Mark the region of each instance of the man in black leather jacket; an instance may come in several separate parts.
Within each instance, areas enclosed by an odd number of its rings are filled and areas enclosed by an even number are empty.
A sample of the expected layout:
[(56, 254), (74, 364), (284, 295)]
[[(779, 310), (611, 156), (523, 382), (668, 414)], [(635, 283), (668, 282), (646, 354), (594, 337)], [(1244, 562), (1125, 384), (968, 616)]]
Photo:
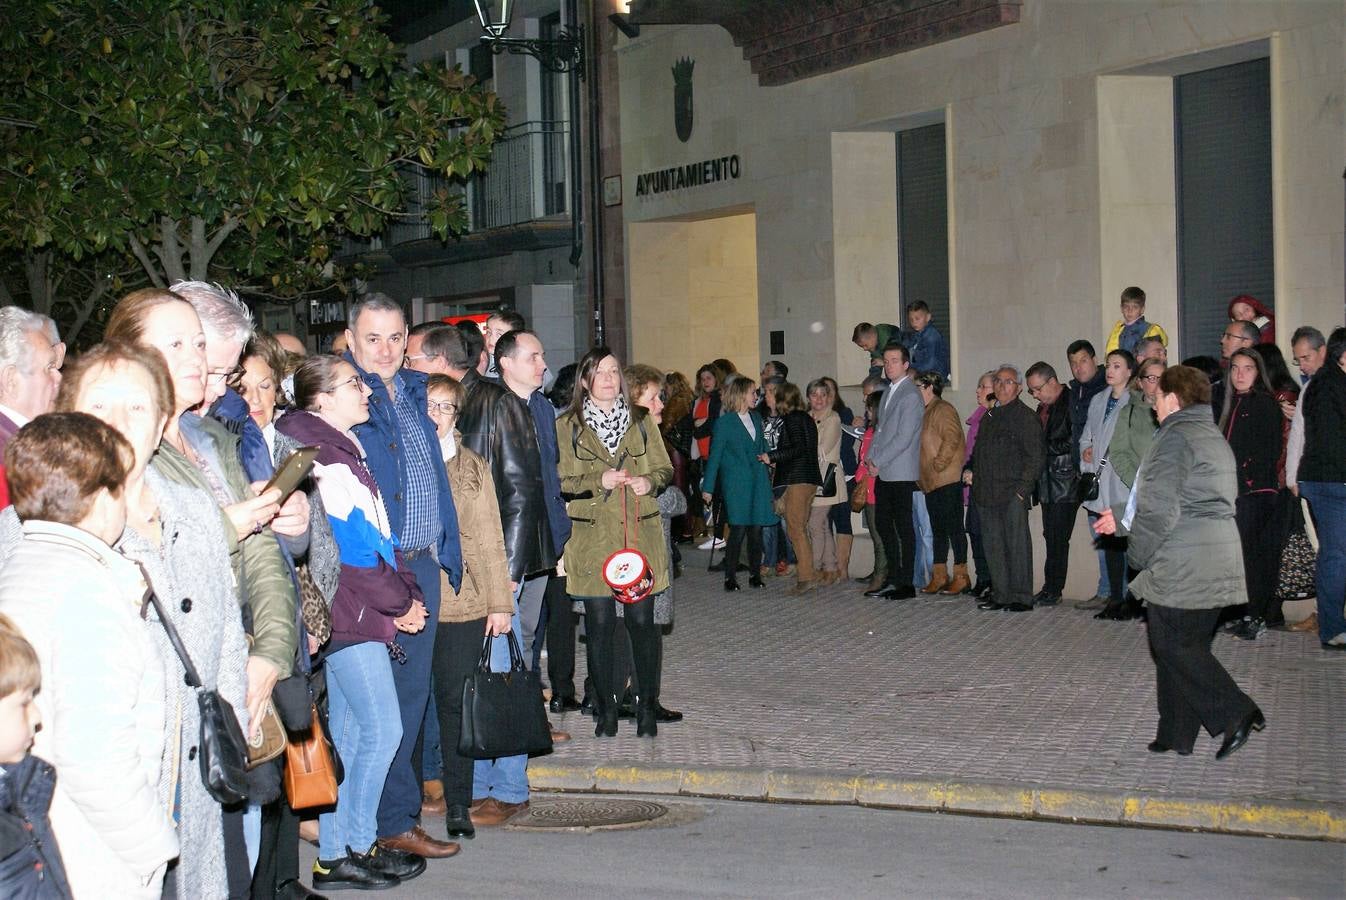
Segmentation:
[(1078, 508), (1074, 500), (1078, 471), (1072, 439), (1071, 399), (1051, 365), (1040, 360), (1028, 369), (1025, 378), (1028, 393), (1038, 401), (1038, 418), (1043, 427), (1044, 447), (1044, 464), (1036, 486), (1037, 501), (1042, 504), (1043, 532), (1046, 550), (1044, 586), (1034, 597), (1035, 604), (1048, 606), (1060, 603), (1068, 568), (1069, 544)]

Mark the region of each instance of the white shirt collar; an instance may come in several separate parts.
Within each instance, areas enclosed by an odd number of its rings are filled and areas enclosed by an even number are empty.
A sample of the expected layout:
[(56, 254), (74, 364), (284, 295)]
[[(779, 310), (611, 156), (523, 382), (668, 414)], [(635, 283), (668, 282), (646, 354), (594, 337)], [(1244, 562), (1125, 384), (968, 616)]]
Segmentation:
[(7, 405), (0, 404), (0, 413), (7, 417), (14, 423), (16, 427), (21, 428), (32, 420), (28, 417), (23, 415)]

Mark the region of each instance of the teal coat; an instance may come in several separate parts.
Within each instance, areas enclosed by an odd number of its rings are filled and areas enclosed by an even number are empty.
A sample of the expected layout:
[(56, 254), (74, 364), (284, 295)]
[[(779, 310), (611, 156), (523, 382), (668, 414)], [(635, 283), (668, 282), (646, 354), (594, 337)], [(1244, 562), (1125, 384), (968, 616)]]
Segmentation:
[(731, 525), (774, 525), (778, 520), (772, 505), (772, 491), (766, 466), (757, 459), (758, 455), (767, 452), (762, 419), (756, 412), (750, 413), (756, 432), (756, 437), (751, 437), (736, 413), (725, 412), (715, 421), (710, 456), (703, 474), (702, 491), (714, 494), (718, 488), (723, 498), (727, 522)]

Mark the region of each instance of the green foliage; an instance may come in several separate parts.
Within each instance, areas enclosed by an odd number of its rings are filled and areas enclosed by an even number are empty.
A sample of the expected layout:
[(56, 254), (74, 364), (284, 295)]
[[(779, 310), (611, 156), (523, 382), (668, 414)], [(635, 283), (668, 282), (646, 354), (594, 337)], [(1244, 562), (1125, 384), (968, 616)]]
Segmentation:
[[(485, 168), (504, 117), (499, 100), (461, 72), (428, 65), (407, 69), (395, 44), (379, 30), (380, 12), (362, 0), (7, 0), (0, 4), (0, 250), (54, 250), (75, 261), (109, 251), (136, 255), (153, 281), (209, 276), (283, 296), (296, 294), (331, 278), (334, 243), (344, 234), (371, 235), (404, 211), (405, 185), (398, 172), (419, 165), (458, 181)], [(461, 190), (439, 194), (425, 215), (442, 240), (467, 228)]]

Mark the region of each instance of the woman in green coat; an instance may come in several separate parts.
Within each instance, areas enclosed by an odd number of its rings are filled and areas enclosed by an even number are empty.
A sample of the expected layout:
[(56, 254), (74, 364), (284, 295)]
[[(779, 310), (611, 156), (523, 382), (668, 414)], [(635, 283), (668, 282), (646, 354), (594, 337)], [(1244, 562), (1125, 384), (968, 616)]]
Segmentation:
[(632, 410), (627, 403), (621, 364), (606, 347), (596, 347), (584, 355), (578, 366), (575, 390), (569, 410), (557, 420), (561, 488), (573, 529), (562, 556), (569, 594), (585, 604), (589, 671), (596, 685), (596, 736), (616, 736), (620, 701), (611, 677), (617, 601), (602, 575), (604, 562), (613, 552), (628, 547), (640, 550), (648, 560), (654, 581), (650, 594), (624, 611), (640, 693), (634, 697), (638, 736), (655, 736), (662, 634), (654, 619), (655, 595), (669, 588), (669, 562), (656, 495), (671, 482), (673, 471), (657, 425), (644, 419), (643, 410)]
[(748, 562), (750, 570), (749, 584), (755, 588), (763, 587), (760, 569), (762, 558), (762, 527), (776, 523), (777, 518), (772, 507), (772, 493), (767, 468), (758, 457), (767, 451), (762, 418), (752, 408), (756, 403), (757, 393), (755, 381), (740, 375), (722, 389), (722, 414), (715, 422), (710, 456), (703, 474), (702, 487), (703, 497), (710, 498), (718, 488), (723, 500), (726, 518), (730, 528), (724, 557), (725, 591), (740, 590), (736, 577), (740, 549), (746, 535)]

